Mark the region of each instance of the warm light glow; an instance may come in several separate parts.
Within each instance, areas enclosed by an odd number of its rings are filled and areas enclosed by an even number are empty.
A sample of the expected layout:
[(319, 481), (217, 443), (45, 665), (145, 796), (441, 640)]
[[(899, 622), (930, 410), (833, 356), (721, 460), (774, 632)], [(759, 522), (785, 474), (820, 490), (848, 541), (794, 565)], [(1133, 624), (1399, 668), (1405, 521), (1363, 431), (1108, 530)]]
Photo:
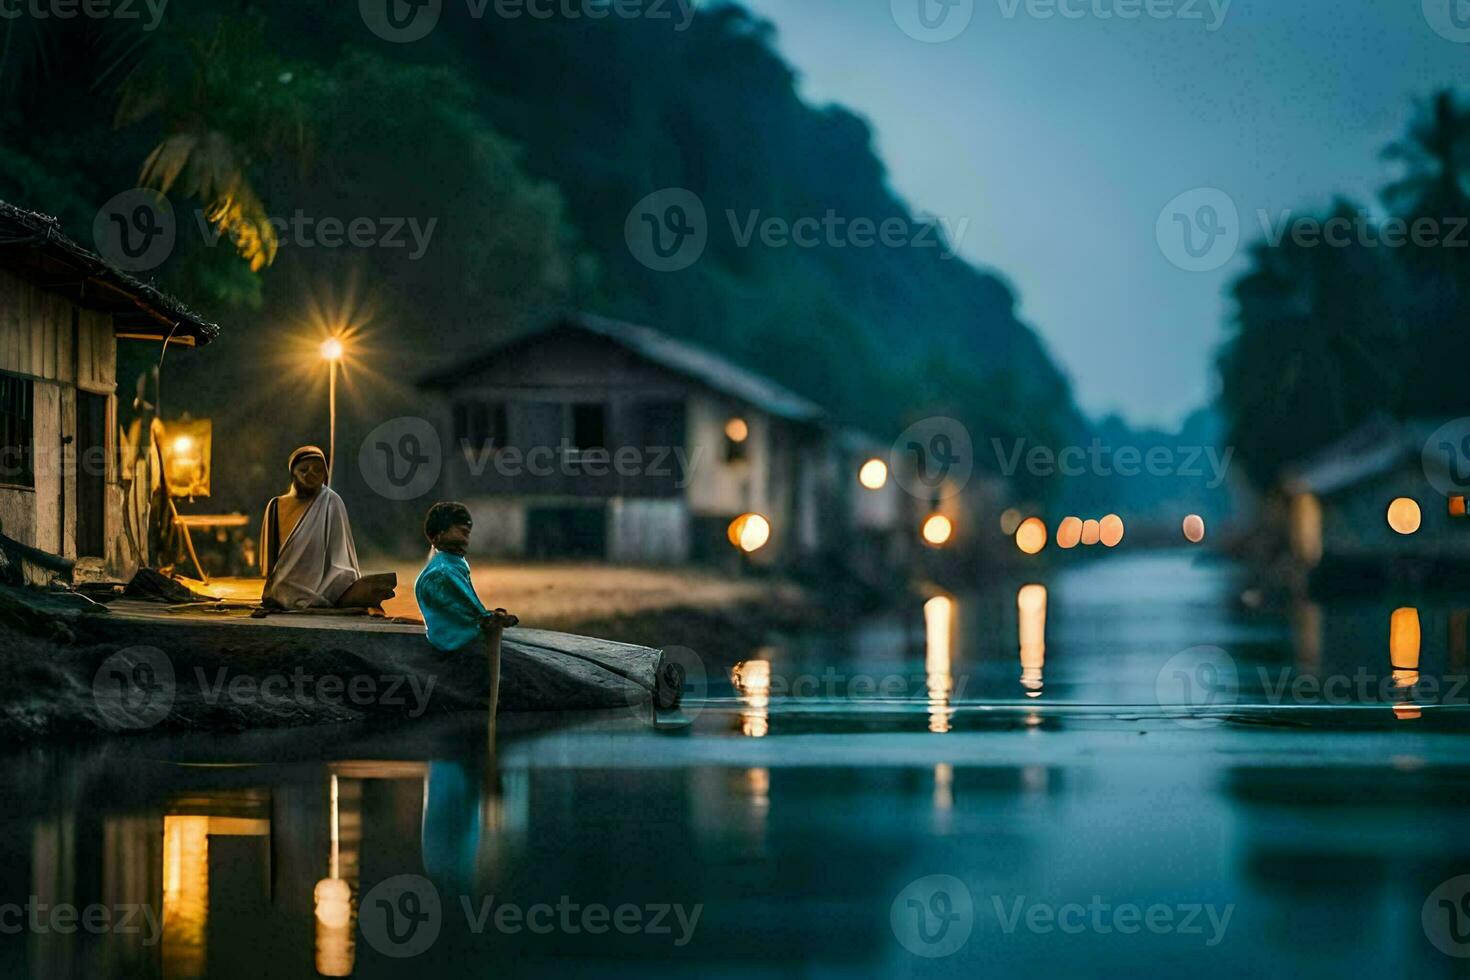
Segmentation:
[(1082, 519), (1074, 516), (1069, 516), (1064, 518), (1057, 527), (1056, 542), (1061, 549), (1073, 549), (1080, 543), (1083, 525)]
[(1008, 508), (1000, 515), (1000, 526), (1003, 534), (1007, 536), (1013, 536), (1020, 525), (1023, 519), (1020, 511), (1014, 508)]
[(1420, 507), (1416, 500), (1405, 497), (1401, 497), (1394, 500), (1389, 506), (1387, 513), (1387, 520), (1389, 525), (1393, 530), (1402, 535), (1410, 535), (1415, 533), (1420, 529), (1422, 517)]
[(338, 361), (343, 357), (344, 347), (341, 338), (337, 336), (332, 336), (325, 339), (320, 346), (320, 354), (323, 359), (329, 361)]
[(749, 424), (741, 417), (732, 417), (727, 422), (724, 429), (727, 438), (734, 443), (743, 443), (749, 438)]
[(771, 684), (771, 662), (764, 659), (752, 659), (736, 664), (731, 671), (731, 683), (746, 705), (741, 714), (742, 734), (753, 737), (763, 737), (769, 732), (769, 711)]
[(187, 435), (180, 435), (174, 441), (172, 447), (173, 453), (180, 455), (188, 454), (192, 450), (194, 443), (192, 438)]
[(922, 535), (925, 543), (933, 547), (942, 547), (951, 540), (953, 533), (953, 524), (948, 518), (941, 514), (933, 514), (926, 519), (922, 529)]
[(1015, 537), (1017, 546), (1024, 554), (1033, 555), (1040, 553), (1046, 546), (1048, 535), (1048, 531), (1044, 522), (1038, 517), (1027, 518), (1017, 529)]
[(1081, 537), (1081, 543), (1085, 546), (1092, 546), (1097, 544), (1100, 539), (1100, 522), (1094, 519), (1089, 519), (1084, 522)]
[(315, 914), (323, 926), (330, 928), (342, 928), (347, 926), (351, 917), (350, 899), (351, 889), (347, 882), (340, 879), (327, 878), (317, 882), (314, 891)]
[(1462, 495), (1453, 495), (1448, 498), (1448, 512), (1449, 516), (1458, 517), (1463, 517), (1467, 516), (1466, 496)]
[(209, 902), (209, 868), (208, 837), (210, 820), (208, 816), (165, 815), (163, 823), (162, 915), (163, 935), (162, 963), (164, 976), (202, 976), (206, 960)]
[[(1418, 684), (1420, 679), (1419, 668), (1421, 651), (1422, 631), (1418, 609), (1413, 607), (1403, 607), (1393, 611), (1390, 624), (1390, 656), (1394, 686), (1405, 693)], [(1410, 700), (1394, 704), (1393, 710), (1398, 720), (1413, 720), (1421, 717), (1422, 713), (1418, 705)]]
[(1203, 541), (1205, 536), (1205, 523), (1201, 516), (1194, 514), (1189, 514), (1183, 521), (1182, 529), (1184, 537), (1191, 543), (1199, 543)]
[(1124, 522), (1117, 514), (1108, 514), (1099, 523), (1099, 540), (1105, 547), (1112, 548), (1121, 543), (1125, 534)]
[(1409, 687), (1418, 683), (1422, 633), (1419, 612), (1415, 607), (1403, 607), (1392, 611), (1390, 628), (1390, 654), (1395, 684), (1400, 687)]
[(1322, 515), (1320, 502), (1312, 494), (1302, 493), (1293, 496), (1291, 505), (1292, 519), (1291, 539), (1294, 556), (1309, 566), (1316, 566), (1323, 556)]
[(865, 462), (861, 468), (859, 475), (859, 481), (864, 488), (871, 490), (877, 490), (882, 488), (886, 485), (888, 478), (888, 466), (882, 459), (872, 458)]
[(1021, 668), (1021, 683), (1028, 697), (1039, 697), (1042, 692), (1042, 674), (1045, 657), (1045, 626), (1047, 603), (1047, 589), (1041, 584), (1027, 584), (1017, 592), (1018, 624), (1018, 634)]
[(929, 731), (936, 733), (944, 733), (950, 730), (949, 700), (953, 692), (952, 655), (954, 611), (954, 600), (947, 596), (935, 596), (926, 601), (923, 608), (925, 623), (926, 649), (925, 668), (927, 693), (929, 700)]
[(770, 538), (772, 529), (768, 520), (760, 514), (748, 513), (735, 519), (728, 527), (727, 534), (732, 545), (747, 553), (753, 553), (766, 545)]

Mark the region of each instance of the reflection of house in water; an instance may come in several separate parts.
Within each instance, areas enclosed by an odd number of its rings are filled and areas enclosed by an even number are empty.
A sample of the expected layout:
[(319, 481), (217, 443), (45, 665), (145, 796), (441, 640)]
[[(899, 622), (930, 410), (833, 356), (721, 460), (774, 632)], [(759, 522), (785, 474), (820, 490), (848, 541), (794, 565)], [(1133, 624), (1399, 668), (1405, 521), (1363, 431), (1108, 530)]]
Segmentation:
[(19, 543), (62, 557), (85, 560), (115, 576), (128, 577), (146, 557), (146, 534), (136, 508), (148, 497), (130, 498), (127, 491), (133, 474), (132, 461), (119, 458), (119, 419), (116, 380), (119, 341), (191, 346), (209, 342), (219, 330), (156, 289), (124, 273), (62, 235), (53, 219), (0, 202), (0, 532)]
[(1397, 422), (1382, 418), (1371, 421), (1327, 448), (1288, 469), (1282, 481), (1278, 500), (1284, 512), (1293, 564), (1303, 571), (1339, 583), (1394, 577), (1418, 579), (1460, 567), (1470, 567), (1470, 528), (1463, 497), (1446, 495), (1432, 485), (1425, 470), (1446, 463), (1432, 453), (1425, 459), (1424, 444), (1439, 426), (1439, 422)]

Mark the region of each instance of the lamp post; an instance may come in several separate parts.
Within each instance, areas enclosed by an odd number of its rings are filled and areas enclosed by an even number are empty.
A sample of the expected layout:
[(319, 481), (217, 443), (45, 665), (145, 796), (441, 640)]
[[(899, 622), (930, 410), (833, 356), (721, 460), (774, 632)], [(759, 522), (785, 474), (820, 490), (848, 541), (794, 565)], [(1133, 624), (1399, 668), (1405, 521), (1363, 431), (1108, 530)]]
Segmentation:
[(329, 363), (329, 452), (327, 464), (327, 481), (330, 485), (335, 459), (336, 401), (336, 384), (338, 364), (343, 356), (343, 344), (338, 336), (330, 336), (322, 342), (320, 349), (321, 356)]

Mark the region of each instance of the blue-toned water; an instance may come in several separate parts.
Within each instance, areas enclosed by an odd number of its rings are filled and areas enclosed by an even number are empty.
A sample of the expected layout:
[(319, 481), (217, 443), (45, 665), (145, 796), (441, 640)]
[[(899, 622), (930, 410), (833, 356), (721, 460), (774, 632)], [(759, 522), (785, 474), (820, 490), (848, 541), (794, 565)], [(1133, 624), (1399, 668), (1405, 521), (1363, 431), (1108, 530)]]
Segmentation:
[(441, 718), (387, 729), (315, 729), (207, 739), (138, 738), (9, 752), (0, 855), (0, 968), (6, 976), (822, 976), (1279, 975), (1454, 976), (1470, 962), (1469, 839), (1470, 713), (1464, 706), (1465, 616), (1452, 598), (1412, 595), (1267, 608), (1224, 566), (1182, 552), (1123, 556), (874, 618), (850, 632), (757, 649), (732, 673), (711, 663), (680, 733), (654, 732), (633, 709), (595, 716), (504, 719), (491, 740), (482, 716)]

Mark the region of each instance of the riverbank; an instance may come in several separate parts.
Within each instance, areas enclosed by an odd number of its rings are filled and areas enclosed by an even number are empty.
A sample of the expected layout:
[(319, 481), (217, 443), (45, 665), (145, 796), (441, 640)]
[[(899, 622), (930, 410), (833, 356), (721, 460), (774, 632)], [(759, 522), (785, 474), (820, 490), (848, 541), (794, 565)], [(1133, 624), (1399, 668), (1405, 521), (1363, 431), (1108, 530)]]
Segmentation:
[[(785, 579), (729, 576), (701, 569), (616, 566), (586, 563), (473, 563), (476, 592), (488, 608), (503, 607), (519, 616), (521, 625), (662, 649), (678, 646), (694, 650), (709, 664), (731, 664), (782, 635), (840, 626), (847, 616), (829, 597)], [(419, 616), (412, 586), (421, 564), (368, 560), (362, 568), (397, 572), (399, 582), (398, 595), (384, 608), (390, 615)]]

